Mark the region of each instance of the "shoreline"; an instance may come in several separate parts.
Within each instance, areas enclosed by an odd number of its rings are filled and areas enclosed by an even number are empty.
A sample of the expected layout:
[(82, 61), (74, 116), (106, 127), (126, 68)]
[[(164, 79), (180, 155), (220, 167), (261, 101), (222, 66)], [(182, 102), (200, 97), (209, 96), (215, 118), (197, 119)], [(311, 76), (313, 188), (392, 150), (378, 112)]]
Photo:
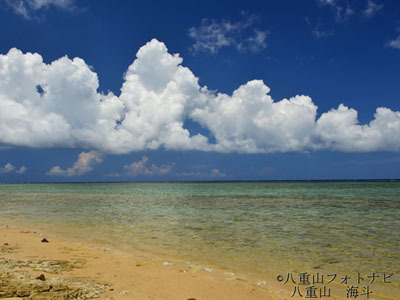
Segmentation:
[[(48, 236), (33, 229), (22, 228), (3, 224), (0, 228), (0, 276), (1, 280), (0, 298), (10, 298), (30, 295), (31, 299), (71, 299), (71, 295), (77, 299), (197, 299), (290, 299), (291, 291), (269, 281), (262, 281), (256, 282), (242, 276), (216, 269), (187, 262), (169, 259), (151, 254), (135, 251), (129, 254), (109, 248), (99, 247), (85, 241), (79, 241), (57, 237), (47, 238), (49, 243), (41, 242), (42, 238)], [(37, 279), (43, 273), (45, 280)]]

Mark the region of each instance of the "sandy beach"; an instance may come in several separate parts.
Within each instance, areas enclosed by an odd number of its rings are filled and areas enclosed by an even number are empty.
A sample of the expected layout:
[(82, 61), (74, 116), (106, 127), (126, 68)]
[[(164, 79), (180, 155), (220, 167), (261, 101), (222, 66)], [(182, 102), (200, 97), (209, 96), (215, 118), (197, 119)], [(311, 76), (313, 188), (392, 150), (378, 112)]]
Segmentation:
[[(249, 279), (234, 274), (183, 262), (175, 261), (138, 252), (134, 253), (123, 253), (75, 241), (67, 241), (60, 239), (48, 238), (34, 231), (4, 226), (0, 228), (0, 298), (11, 299), (154, 299), (266, 299), (290, 299), (290, 293), (289, 289), (281, 289), (269, 282), (253, 282)], [(44, 238), (49, 242), (41, 242)]]
[[(386, 214), (380, 209), (382, 202), (373, 202), (366, 216), (364, 208), (372, 192), (360, 195), (359, 190), (380, 191), (386, 186), (387, 208), (397, 199), (397, 186), (390, 183), (357, 183), (355, 188), (348, 188), (355, 183), (297, 183), (288, 190), (287, 183), (205, 184), (85, 184), (2, 185), (0, 197), (0, 299), (181, 299), (185, 300), (226, 299), (299, 299), (303, 298), (344, 299), (352, 298), (381, 300), (398, 299), (398, 231), (387, 232), (387, 228), (397, 228), (396, 215), (389, 209)], [(302, 206), (289, 192), (300, 189)], [(338, 193), (347, 187), (348, 191), (343, 203), (338, 201)], [(373, 233), (367, 225), (375, 220), (380, 219)], [(281, 199), (274, 196), (277, 192), (282, 193)], [(328, 199), (320, 194), (331, 195)], [(340, 202), (344, 207), (337, 209)]]
[[(191, 263), (139, 252), (124, 253), (85, 242), (60, 238), (49, 238), (45, 235), (32, 230), (6, 226), (0, 226), (0, 299), (60, 300), (69, 299), (103, 299), (107, 300), (128, 299), (202, 300), (207, 299), (229, 300), (276, 299), (276, 300), (309, 298), (346, 299), (339, 294), (344, 290), (331, 285), (331, 294), (321, 297), (317, 290), (315, 298), (307, 294), (300, 294), (292, 287), (280, 285), (273, 278), (273, 273), (269, 279), (258, 282), (253, 278), (209, 268)], [(393, 299), (375, 295), (367, 298), (374, 299)]]

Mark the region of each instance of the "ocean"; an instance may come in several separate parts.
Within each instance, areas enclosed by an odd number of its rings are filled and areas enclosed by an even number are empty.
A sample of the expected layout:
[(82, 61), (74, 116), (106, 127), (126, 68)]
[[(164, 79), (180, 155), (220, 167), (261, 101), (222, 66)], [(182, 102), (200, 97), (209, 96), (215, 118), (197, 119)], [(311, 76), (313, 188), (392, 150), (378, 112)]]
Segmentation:
[[(292, 181), (286, 182), (173, 182), (141, 183), (86, 183), (0, 184), (0, 224), (10, 223), (44, 230), (67, 237), (96, 242), (112, 248), (125, 250), (136, 249), (169, 256), (258, 278), (285, 282), (293, 274), (297, 279), (300, 273), (318, 274), (343, 286), (343, 296), (350, 286), (358, 286), (366, 298), (383, 299), (399, 299), (400, 287), (400, 181)], [(353, 281), (341, 282), (345, 276), (351, 277)]]

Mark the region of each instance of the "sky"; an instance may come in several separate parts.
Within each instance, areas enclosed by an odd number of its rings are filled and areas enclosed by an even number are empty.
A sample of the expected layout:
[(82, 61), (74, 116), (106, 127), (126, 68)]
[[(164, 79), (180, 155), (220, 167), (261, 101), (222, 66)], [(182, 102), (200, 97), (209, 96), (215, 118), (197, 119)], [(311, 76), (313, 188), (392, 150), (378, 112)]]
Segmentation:
[(400, 179), (400, 2), (380, 0), (222, 1), (152, 1), (54, 0), (0, 0), (0, 182), (173, 181), (260, 180), (396, 179)]

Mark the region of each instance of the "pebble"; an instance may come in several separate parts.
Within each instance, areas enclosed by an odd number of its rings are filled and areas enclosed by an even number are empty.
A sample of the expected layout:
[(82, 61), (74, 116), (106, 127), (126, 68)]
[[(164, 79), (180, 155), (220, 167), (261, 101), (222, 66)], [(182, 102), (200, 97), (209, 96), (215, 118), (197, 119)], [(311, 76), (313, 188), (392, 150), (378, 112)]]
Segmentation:
[(121, 295), (126, 295), (131, 293), (131, 291), (130, 290), (126, 290), (119, 293)]
[(43, 243), (48, 243), (49, 241), (45, 238), (44, 238), (40, 241)]
[(46, 279), (44, 274), (40, 274), (38, 277), (35, 278), (39, 280), (45, 281)]

